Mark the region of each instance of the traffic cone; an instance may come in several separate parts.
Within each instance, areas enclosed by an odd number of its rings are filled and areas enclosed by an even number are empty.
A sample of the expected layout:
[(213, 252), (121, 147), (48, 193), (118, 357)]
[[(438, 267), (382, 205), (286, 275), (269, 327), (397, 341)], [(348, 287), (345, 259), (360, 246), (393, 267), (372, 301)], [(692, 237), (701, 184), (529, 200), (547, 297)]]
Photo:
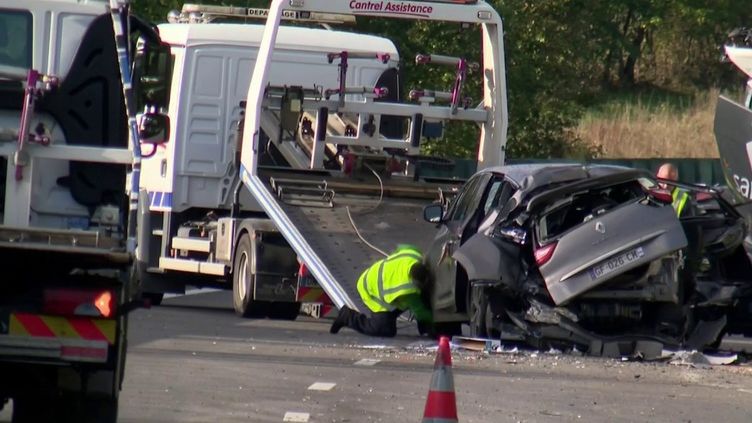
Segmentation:
[(432, 377), (423, 417), (422, 423), (458, 423), (455, 393), (452, 372), (451, 356), (448, 338), (442, 336), (440, 339)]

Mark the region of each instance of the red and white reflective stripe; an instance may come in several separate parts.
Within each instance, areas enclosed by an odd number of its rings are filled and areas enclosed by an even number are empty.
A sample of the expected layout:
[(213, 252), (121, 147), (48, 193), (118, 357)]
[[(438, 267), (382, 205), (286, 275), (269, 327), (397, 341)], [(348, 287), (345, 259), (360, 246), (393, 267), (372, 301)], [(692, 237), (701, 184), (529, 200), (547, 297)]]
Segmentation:
[(61, 353), (61, 358), (66, 360), (75, 361), (106, 362), (108, 353), (107, 344), (105, 343), (98, 343), (98, 345), (87, 346), (69, 345), (62, 344), (60, 349)]
[(297, 292), (297, 296), (296, 301), (303, 302), (332, 304), (332, 303), (328, 296), (322, 288), (318, 287), (299, 287)]
[(110, 344), (114, 344), (116, 339), (117, 322), (112, 319), (95, 319), (80, 317), (70, 317), (54, 316), (20, 313), (13, 313), (10, 317), (8, 333), (12, 335), (23, 335), (35, 337), (59, 338), (70, 338), (94, 341), (104, 341)]
[(102, 363), (106, 362), (108, 357), (108, 343), (104, 341), (92, 341), (75, 339), (30, 337), (24, 336), (0, 335), (0, 356), (21, 357), (26, 360), (31, 359), (54, 359), (68, 361)]

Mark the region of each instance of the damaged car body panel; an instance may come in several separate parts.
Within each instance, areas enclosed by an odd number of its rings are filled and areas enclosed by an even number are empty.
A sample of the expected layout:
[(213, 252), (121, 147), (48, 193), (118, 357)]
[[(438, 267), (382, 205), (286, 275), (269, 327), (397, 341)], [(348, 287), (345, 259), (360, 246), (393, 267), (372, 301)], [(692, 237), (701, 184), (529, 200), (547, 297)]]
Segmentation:
[(518, 263), (521, 258), (521, 249), (519, 245), (500, 239), (486, 236), (479, 233), (474, 235), (454, 253), (453, 257), (462, 265), (470, 281), (484, 281), (495, 284), (514, 284), (518, 282), (521, 270), (520, 266), (510, 266), (509, 263)]
[(618, 277), (627, 273), (629, 282), (652, 270), (650, 263), (686, 246), (687, 242), (680, 223), (671, 207), (654, 207), (635, 201), (622, 205), (600, 192), (593, 195), (574, 197), (571, 203), (544, 214), (539, 220), (537, 235), (542, 249), (554, 244), (550, 259), (539, 267), (555, 305), (561, 305), (582, 294), (606, 284), (612, 285), (611, 289), (604, 288), (609, 294), (618, 297), (659, 301), (676, 300), (675, 294), (668, 289), (652, 289), (650, 285), (638, 290), (619, 287)]
[[(670, 186), (659, 185), (647, 171), (604, 165), (553, 164), (504, 166), (480, 171), (462, 188), (438, 224), (440, 228), (428, 258), (436, 277), (431, 304), (437, 321), (469, 323), (472, 335), (522, 341), (537, 348), (568, 345), (595, 355), (652, 354), (666, 346), (700, 348), (717, 343), (726, 330), (742, 328), (750, 322), (752, 266), (744, 250), (745, 220), (715, 191), (706, 187), (681, 185), (694, 198), (702, 198), (703, 204), (691, 217), (679, 219), (671, 204)], [(459, 222), (452, 217), (465, 198), (466, 207)], [(451, 263), (451, 272), (438, 265)], [(454, 235), (449, 243), (446, 234), (453, 231)]]

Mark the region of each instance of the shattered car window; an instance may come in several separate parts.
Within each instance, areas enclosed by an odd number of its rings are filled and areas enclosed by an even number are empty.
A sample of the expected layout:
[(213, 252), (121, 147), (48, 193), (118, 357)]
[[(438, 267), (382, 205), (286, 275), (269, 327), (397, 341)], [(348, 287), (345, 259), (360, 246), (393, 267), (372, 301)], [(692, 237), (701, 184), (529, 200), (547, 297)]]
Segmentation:
[(484, 206), (483, 213), (484, 216), (488, 215), (489, 211), (498, 206), (502, 191), (500, 188), (505, 185), (503, 180), (499, 179), (492, 182), (491, 186), (489, 189), (488, 195)]
[(463, 187), (462, 191), (455, 199), (450, 207), (448, 214), (450, 221), (460, 221), (467, 217), (470, 210), (475, 210), (480, 200), (480, 196), (482, 195), (481, 184), (484, 178), (480, 177), (475, 177), (468, 181), (465, 187)]
[(538, 233), (540, 242), (544, 243), (549, 240), (556, 238), (570, 230), (620, 205), (633, 202), (645, 197), (642, 184), (636, 180), (630, 182), (574, 194), (555, 203), (541, 216), (538, 226)]

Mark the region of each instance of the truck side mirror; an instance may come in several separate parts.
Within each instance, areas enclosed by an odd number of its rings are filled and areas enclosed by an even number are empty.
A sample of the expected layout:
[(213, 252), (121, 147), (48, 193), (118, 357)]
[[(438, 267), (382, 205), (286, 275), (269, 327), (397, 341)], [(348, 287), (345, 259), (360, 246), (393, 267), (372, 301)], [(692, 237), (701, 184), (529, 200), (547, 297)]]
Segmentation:
[(430, 223), (441, 223), (444, 212), (443, 206), (439, 204), (432, 204), (427, 206), (423, 210), (423, 214), (424, 220)]
[(141, 144), (162, 144), (168, 141), (170, 133), (170, 123), (169, 118), (167, 115), (159, 113), (150, 113), (141, 114), (138, 120), (138, 133)]

